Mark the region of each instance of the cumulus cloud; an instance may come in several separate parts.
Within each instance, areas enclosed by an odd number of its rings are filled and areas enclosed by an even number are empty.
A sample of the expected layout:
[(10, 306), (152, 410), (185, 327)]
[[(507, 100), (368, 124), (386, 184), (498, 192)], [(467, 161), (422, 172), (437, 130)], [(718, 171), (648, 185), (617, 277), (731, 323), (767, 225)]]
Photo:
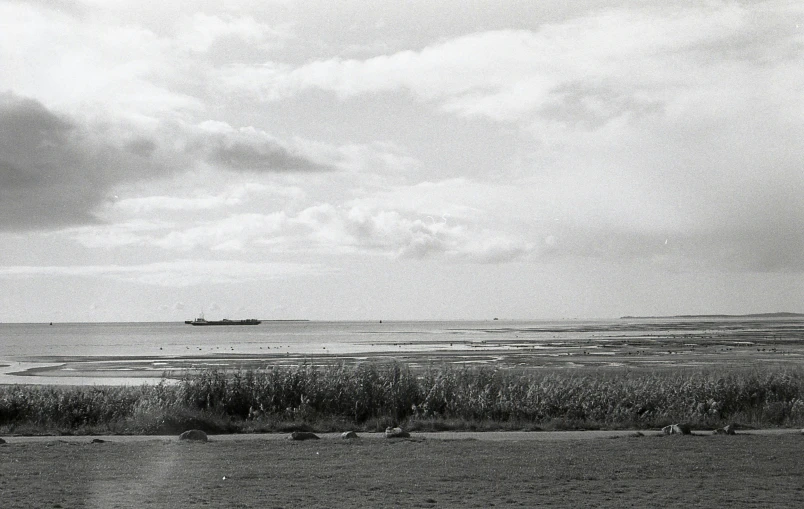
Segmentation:
[(438, 257), (475, 262), (504, 262), (524, 257), (533, 250), (533, 245), (517, 236), (478, 227), (470, 223), (451, 221), (443, 216), (436, 218), (406, 211), (371, 208), (358, 204), (344, 207), (334, 207), (330, 205), (320, 205), (306, 209), (290, 221), (290, 225), (306, 233), (307, 237), (324, 249), (348, 252), (370, 252), (401, 258), (419, 258)]
[(227, 213), (224, 217), (194, 220), (192, 224), (167, 222), (157, 219), (149, 221), (133, 221), (68, 229), (64, 233), (89, 248), (109, 248), (130, 246), (155, 247), (170, 251), (240, 251), (247, 253), (364, 254), (387, 256), (394, 258), (444, 258), (460, 261), (484, 263), (500, 263), (524, 258), (535, 252), (535, 245), (521, 234), (496, 231), (493, 227), (485, 226), (469, 216), (450, 216), (447, 212), (434, 215), (403, 207), (395, 209), (375, 205), (374, 200), (355, 200), (344, 205), (320, 204), (306, 207), (294, 214), (284, 210), (268, 213), (255, 212)]
[[(526, 114), (550, 115), (569, 122), (602, 122), (627, 114), (655, 110), (672, 97), (674, 86), (684, 89), (717, 76), (725, 67), (712, 64), (716, 59), (745, 64), (764, 63), (778, 51), (790, 55), (802, 35), (784, 18), (788, 9), (769, 10), (758, 20), (747, 8), (726, 4), (682, 9), (611, 10), (529, 30), (503, 30), (475, 33), (437, 43), (418, 51), (407, 50), (362, 60), (336, 58), (317, 60), (298, 67), (272, 61), (258, 66), (234, 65), (220, 73), (223, 82), (234, 89), (250, 90), (267, 100), (277, 100), (311, 89), (330, 91), (343, 98), (378, 92), (407, 91), (422, 99), (440, 101), (445, 109), (464, 115), (480, 115), (500, 120), (514, 120)], [(754, 38), (758, 31), (771, 37)]]
[[(122, 183), (168, 176), (204, 165), (209, 167), (234, 171), (273, 172), (324, 171), (332, 168), (266, 133), (252, 128), (234, 129), (227, 124), (207, 122), (197, 126), (169, 124), (153, 130), (143, 129), (117, 119), (94, 125), (65, 114), (54, 112), (37, 101), (7, 92), (0, 95), (0, 229), (47, 228), (97, 222), (96, 209), (107, 200), (111, 189)], [(193, 202), (176, 202), (173, 207), (212, 206), (200, 199)], [(151, 207), (159, 198), (151, 198)]]
[(261, 130), (250, 127), (235, 129), (226, 123), (214, 121), (205, 121), (198, 126), (193, 148), (203, 152), (211, 163), (222, 165), (233, 170), (262, 171), (324, 171), (332, 168), (324, 164), (315, 162), (307, 155)]
[[(124, 199), (114, 204), (117, 220), (115, 224), (77, 228), (64, 232), (87, 247), (151, 246), (170, 251), (240, 251), (245, 253), (370, 254), (402, 259), (438, 259), (487, 263), (499, 263), (517, 260), (546, 260), (588, 258), (629, 263), (642, 259), (667, 270), (739, 270), (762, 271), (797, 270), (803, 267), (800, 255), (804, 246), (804, 201), (796, 194), (800, 188), (796, 181), (780, 182), (775, 194), (760, 186), (740, 194), (734, 191), (702, 201), (694, 196), (683, 202), (649, 188), (626, 180), (586, 179), (582, 173), (561, 179), (525, 180), (515, 183), (489, 184), (464, 178), (388, 188), (342, 202), (302, 205), (312, 197), (275, 197), (276, 212), (266, 212), (263, 204), (273, 196), (259, 186), (251, 196), (237, 186), (218, 195), (180, 199), (164, 196)], [(161, 218), (165, 211), (193, 213), (182, 221), (166, 221)], [(130, 220), (130, 214), (151, 220)], [(213, 214), (207, 218), (197, 215), (203, 212)]]
[(88, 132), (67, 116), (55, 114), (35, 100), (22, 98), (5, 92), (0, 97), (0, 228), (18, 229), (95, 222), (92, 211), (104, 198), (104, 193), (110, 184), (128, 174), (147, 175), (153, 167), (147, 157), (123, 150), (92, 138)]

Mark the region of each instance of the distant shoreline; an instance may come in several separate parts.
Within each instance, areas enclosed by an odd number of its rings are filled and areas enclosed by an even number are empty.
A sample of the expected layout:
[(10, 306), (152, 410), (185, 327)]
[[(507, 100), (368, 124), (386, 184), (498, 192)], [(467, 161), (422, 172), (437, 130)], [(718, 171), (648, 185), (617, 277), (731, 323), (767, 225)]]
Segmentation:
[(619, 319), (669, 319), (692, 318), (696, 319), (707, 318), (804, 318), (804, 313), (780, 312), (774, 313), (744, 314), (712, 314), (690, 315), (649, 316), (623, 316)]

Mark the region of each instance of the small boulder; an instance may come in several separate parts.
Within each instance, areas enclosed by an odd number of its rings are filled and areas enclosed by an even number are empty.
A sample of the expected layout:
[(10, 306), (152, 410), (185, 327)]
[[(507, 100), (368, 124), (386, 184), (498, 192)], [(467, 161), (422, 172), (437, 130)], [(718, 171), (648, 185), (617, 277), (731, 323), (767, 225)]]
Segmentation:
[(691, 429), (689, 425), (685, 424), (673, 424), (662, 428), (662, 432), (666, 435), (672, 435), (676, 434), (687, 435), (691, 434)]
[(354, 439), (359, 438), (356, 432), (352, 431), (346, 431), (341, 434), (341, 438), (344, 439)]
[(732, 425), (728, 425), (721, 428), (716, 429), (714, 433), (716, 434), (723, 435), (735, 435), (736, 433), (735, 427)]
[(92, 440), (91, 443), (105, 443), (105, 440), (97, 438), (96, 438)]
[(196, 441), (203, 442), (207, 442), (208, 438), (207, 434), (201, 430), (193, 429), (194, 430), (189, 430), (182, 433), (179, 437), (180, 440)]
[(314, 439), (316, 440), (320, 438), (312, 432), (300, 431), (295, 431), (291, 433), (290, 438), (293, 440), (307, 440)]
[(7, 443), (4, 439), (0, 438), (0, 444), (3, 444)]
[(393, 428), (387, 427), (384, 434), (385, 438), (410, 438), (410, 434), (401, 428), (397, 427)]

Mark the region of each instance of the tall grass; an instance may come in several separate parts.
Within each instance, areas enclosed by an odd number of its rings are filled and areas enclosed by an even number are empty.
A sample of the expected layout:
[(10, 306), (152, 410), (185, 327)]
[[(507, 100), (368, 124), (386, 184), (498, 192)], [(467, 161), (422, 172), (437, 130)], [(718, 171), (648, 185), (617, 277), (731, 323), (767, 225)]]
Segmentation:
[(609, 371), (526, 371), (438, 367), (415, 371), (401, 364), (314, 367), (310, 365), (234, 372), (208, 371), (186, 376), (174, 384), (164, 383), (156, 386), (85, 388), (76, 387), (0, 386), (0, 432), (145, 433), (170, 433), (193, 427), (215, 432), (271, 431), (297, 429), (335, 430), (344, 428), (381, 429), (390, 424), (402, 424), (413, 429), (489, 429), (656, 428), (672, 422), (686, 422), (703, 429), (734, 423), (755, 426), (804, 426), (804, 369), (780, 368), (694, 371), (681, 369), (656, 372)]

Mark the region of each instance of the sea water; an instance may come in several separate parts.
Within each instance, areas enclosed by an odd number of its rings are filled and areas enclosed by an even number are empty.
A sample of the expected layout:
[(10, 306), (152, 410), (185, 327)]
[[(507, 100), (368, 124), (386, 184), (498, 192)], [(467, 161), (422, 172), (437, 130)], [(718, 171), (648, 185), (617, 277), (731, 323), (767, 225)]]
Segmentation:
[[(0, 323), (0, 383), (60, 383), (77, 382), (63, 379), (67, 371), (60, 371), (58, 378), (41, 372), (36, 377), (30, 376), (34, 371), (69, 364), (81, 366), (95, 360), (118, 361), (128, 359), (134, 367), (143, 365), (137, 359), (148, 359), (152, 368), (160, 365), (159, 358), (169, 361), (192, 358), (205, 359), (206, 365), (215, 367), (215, 357), (235, 355), (277, 357), (388, 355), (419, 352), (476, 350), (487, 345), (499, 346), (507, 340), (528, 336), (535, 340), (556, 337), (563, 324), (556, 322), (507, 321), (386, 321), (382, 322), (316, 321), (265, 321), (258, 325), (222, 326), (194, 326), (180, 322), (107, 323)], [(88, 377), (83, 373), (76, 381), (81, 384), (155, 382), (159, 380), (158, 372), (154, 377)]]
[(574, 337), (581, 338), (601, 332), (578, 332), (579, 327), (596, 327), (603, 330), (612, 328), (617, 321), (578, 322), (574, 321), (387, 321), (383, 322), (265, 321), (259, 325), (235, 326), (193, 326), (179, 322), (123, 323), (0, 324), (0, 358), (84, 356), (160, 356), (187, 355), (188, 351), (207, 353), (218, 350), (243, 354), (281, 353), (300, 354), (318, 354), (325, 350), (333, 354), (354, 354), (366, 352), (397, 351), (401, 346), (406, 350), (430, 350), (448, 347), (451, 342), (454, 348), (488, 340), (501, 341), (520, 338), (543, 340), (561, 337), (573, 332)]
[[(76, 383), (67, 379), (73, 372), (82, 384), (102, 383), (159, 382), (162, 366), (225, 367), (237, 358), (358, 360), (374, 356), (424, 359), (429, 355), (471, 363), (534, 364), (547, 365), (568, 367), (618, 365), (626, 358), (631, 365), (694, 364), (701, 362), (703, 349), (711, 359), (742, 359), (751, 354), (760, 361), (782, 359), (788, 362), (804, 362), (804, 321), (800, 319), (724, 319), (633, 319), (578, 321), (519, 321), (497, 320), (473, 321), (388, 321), (378, 322), (266, 321), (258, 325), (228, 326), (194, 326), (183, 323), (82, 323), (0, 324), (0, 383)], [(136, 377), (115, 376), (138, 371)], [(92, 373), (107, 372), (97, 379)]]

